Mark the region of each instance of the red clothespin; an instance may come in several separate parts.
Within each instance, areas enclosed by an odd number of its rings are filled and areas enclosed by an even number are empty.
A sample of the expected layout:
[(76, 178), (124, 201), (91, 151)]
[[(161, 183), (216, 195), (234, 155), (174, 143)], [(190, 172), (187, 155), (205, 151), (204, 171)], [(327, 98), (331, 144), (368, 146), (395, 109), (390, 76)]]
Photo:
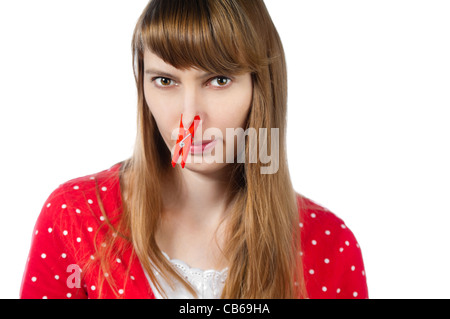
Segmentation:
[(175, 167), (181, 152), (182, 156), (181, 167), (184, 168), (187, 157), (190, 151), (190, 149), (194, 136), (194, 134), (201, 120), (199, 115), (195, 116), (194, 120), (189, 129), (185, 131), (182, 121), (182, 114), (181, 116), (180, 125), (178, 139), (175, 147), (175, 151), (172, 160), (172, 166)]

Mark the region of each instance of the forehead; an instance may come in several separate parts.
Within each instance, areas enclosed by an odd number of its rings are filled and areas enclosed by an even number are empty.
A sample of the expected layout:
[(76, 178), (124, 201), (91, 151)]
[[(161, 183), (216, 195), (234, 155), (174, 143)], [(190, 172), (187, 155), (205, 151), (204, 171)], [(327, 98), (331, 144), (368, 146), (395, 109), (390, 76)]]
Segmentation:
[(196, 74), (200, 76), (205, 75), (209, 75), (213, 73), (202, 70), (194, 66), (188, 68), (180, 69), (176, 68), (171, 64), (166, 62), (153, 52), (148, 49), (144, 51), (144, 69), (145, 73), (155, 73), (162, 72), (168, 75), (174, 74), (187, 73), (185, 72)]
[(151, 51), (147, 49), (144, 52), (144, 66), (147, 68), (151, 66), (152, 67), (162, 67), (162, 68), (174, 71), (177, 70), (175, 67), (168, 63), (167, 63), (157, 55)]

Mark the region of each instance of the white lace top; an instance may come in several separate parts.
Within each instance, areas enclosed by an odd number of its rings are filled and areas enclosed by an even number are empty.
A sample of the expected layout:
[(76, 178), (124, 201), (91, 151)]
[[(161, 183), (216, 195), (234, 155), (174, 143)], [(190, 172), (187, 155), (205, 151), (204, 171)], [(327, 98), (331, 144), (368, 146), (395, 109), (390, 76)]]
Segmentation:
[[(221, 295), (228, 271), (228, 267), (221, 271), (213, 270), (203, 270), (196, 268), (192, 268), (183, 261), (175, 259), (171, 259), (164, 251), (163, 254), (177, 269), (181, 275), (185, 277), (187, 281), (191, 283), (200, 299), (219, 299)], [(160, 276), (158, 272), (155, 272), (155, 276), (163, 288), (169, 299), (191, 299), (195, 297), (187, 291), (181, 283), (177, 282), (175, 290), (172, 290), (165, 280)], [(149, 277), (147, 273), (145, 273), (155, 296), (158, 300), (163, 298), (158, 292)]]

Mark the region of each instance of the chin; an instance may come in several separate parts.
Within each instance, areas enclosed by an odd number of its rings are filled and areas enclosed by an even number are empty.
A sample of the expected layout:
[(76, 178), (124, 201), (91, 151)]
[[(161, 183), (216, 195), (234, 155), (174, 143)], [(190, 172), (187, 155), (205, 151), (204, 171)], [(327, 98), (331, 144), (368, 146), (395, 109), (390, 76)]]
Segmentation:
[(201, 163), (190, 162), (185, 164), (185, 169), (187, 169), (194, 172), (205, 173), (212, 173), (220, 171), (229, 165), (231, 164), (227, 163), (219, 163), (215, 162), (209, 163), (204, 160), (203, 159)]

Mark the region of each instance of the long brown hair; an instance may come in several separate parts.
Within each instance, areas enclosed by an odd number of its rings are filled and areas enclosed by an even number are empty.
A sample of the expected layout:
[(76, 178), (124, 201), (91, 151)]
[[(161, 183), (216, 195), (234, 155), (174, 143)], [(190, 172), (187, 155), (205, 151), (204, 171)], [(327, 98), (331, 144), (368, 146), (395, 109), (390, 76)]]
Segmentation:
[[(228, 75), (251, 72), (253, 84), (253, 101), (248, 115), (246, 128), (261, 128), (279, 128), (279, 141), (272, 141), (268, 133), (268, 147), (273, 143), (279, 143), (279, 170), (274, 174), (261, 174), (261, 163), (248, 163), (250, 147), (246, 142), (246, 163), (232, 163), (233, 167), (227, 194), (227, 203), (231, 206), (223, 252), (229, 263), (228, 275), (221, 298), (301, 298), (306, 296), (300, 252), (299, 214), (296, 195), (291, 182), (286, 155), (287, 77), (285, 57), (281, 41), (263, 0), (151, 0), (137, 22), (132, 41), (133, 69), (137, 87), (138, 101), (137, 133), (133, 155), (122, 164), (120, 173), (122, 189), (126, 189), (126, 194), (122, 194), (123, 210), (117, 223), (107, 220), (111, 230), (109, 249), (99, 250), (102, 268), (107, 271), (111, 255), (120, 251), (115, 248), (118, 239), (124, 240), (132, 246), (143, 267), (159, 292), (165, 294), (153, 274), (154, 269), (171, 284), (176, 280), (180, 282), (196, 297), (195, 291), (178, 273), (164, 256), (156, 243), (155, 235), (164, 208), (161, 193), (161, 181), (167, 178), (173, 178), (175, 170), (171, 165), (171, 154), (164, 142), (144, 97), (144, 52), (149, 49), (166, 62), (179, 69), (196, 68), (217, 74)], [(113, 278), (106, 279), (113, 286)]]

